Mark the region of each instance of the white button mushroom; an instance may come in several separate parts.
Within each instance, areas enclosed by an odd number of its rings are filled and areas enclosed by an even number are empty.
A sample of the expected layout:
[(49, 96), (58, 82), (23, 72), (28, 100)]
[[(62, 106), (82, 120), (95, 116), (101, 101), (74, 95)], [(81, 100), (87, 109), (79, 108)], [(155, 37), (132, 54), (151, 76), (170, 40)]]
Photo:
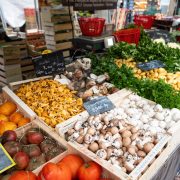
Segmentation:
[(99, 149), (96, 153), (96, 154), (99, 158), (106, 159), (107, 158), (107, 154), (106, 150), (102, 149)]
[(163, 109), (161, 105), (160, 104), (156, 104), (154, 107), (154, 111), (159, 112), (161, 112)]

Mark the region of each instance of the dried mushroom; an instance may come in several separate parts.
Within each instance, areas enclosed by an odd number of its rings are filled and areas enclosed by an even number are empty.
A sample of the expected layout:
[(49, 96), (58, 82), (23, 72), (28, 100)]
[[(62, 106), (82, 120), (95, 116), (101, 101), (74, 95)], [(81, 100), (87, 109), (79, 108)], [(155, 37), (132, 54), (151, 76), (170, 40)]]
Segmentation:
[(44, 79), (45, 80), (40, 80), (35, 82), (31, 82), (27, 84), (23, 84), (17, 91), (16, 93), (18, 97), (22, 99), (33, 111), (37, 113), (37, 115), (49, 125), (52, 127), (54, 127), (58, 124), (68, 119), (73, 116), (78, 114), (83, 111), (83, 102), (81, 98), (77, 98), (75, 95), (76, 92), (72, 91), (69, 90), (66, 85), (63, 85), (58, 82), (54, 80)]

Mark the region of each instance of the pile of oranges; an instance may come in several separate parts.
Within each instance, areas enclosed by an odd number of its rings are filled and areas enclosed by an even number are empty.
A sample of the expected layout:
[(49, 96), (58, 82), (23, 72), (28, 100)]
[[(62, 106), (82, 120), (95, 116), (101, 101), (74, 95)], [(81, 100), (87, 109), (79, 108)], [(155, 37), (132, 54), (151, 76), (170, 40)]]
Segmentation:
[(18, 111), (16, 104), (12, 103), (14, 102), (7, 101), (1, 105), (0, 106), (0, 135), (4, 134), (2, 133), (8, 130), (14, 130), (19, 127), (23, 126), (31, 121), (30, 120), (30, 119), (23, 116), (23, 114)]

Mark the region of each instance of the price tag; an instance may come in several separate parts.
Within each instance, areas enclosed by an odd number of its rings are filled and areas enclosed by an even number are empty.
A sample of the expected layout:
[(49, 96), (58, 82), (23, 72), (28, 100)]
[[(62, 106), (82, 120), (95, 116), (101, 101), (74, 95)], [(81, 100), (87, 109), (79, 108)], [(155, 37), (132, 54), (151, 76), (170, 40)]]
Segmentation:
[(45, 76), (50, 75), (54, 75), (59, 74), (64, 72), (65, 68), (65, 64), (63, 55), (61, 51), (55, 51), (57, 52), (48, 53), (50, 54), (45, 54), (41, 56), (34, 58), (33, 61), (35, 69), (35, 70), (37, 77)]
[(0, 142), (0, 174), (5, 171), (11, 168), (11, 167), (15, 166), (15, 163), (8, 153), (4, 148)]
[(137, 66), (138, 68), (144, 71), (148, 71), (152, 69), (155, 69), (164, 67), (165, 65), (162, 61), (158, 60), (153, 60), (153, 61), (142, 63), (138, 63)]
[(114, 104), (106, 97), (104, 95), (103, 97), (99, 97), (90, 101), (84, 103), (84, 106), (86, 110), (87, 110), (90, 115), (97, 115), (103, 113), (107, 111), (109, 111), (115, 108)]

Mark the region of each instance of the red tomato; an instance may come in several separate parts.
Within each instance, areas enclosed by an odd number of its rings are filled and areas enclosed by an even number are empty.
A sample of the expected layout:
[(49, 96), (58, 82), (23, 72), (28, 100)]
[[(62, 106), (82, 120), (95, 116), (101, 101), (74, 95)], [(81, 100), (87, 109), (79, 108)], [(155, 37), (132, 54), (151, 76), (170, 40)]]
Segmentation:
[(35, 174), (29, 171), (18, 171), (14, 173), (13, 172), (12, 176), (10, 176), (9, 180), (36, 180), (37, 178)]
[(63, 158), (61, 162), (63, 162), (70, 168), (72, 175), (72, 179), (76, 179), (77, 177), (77, 173), (79, 169), (82, 165), (84, 162), (84, 161), (80, 156), (72, 154), (67, 155), (65, 158)]
[(29, 157), (25, 152), (21, 151), (20, 151), (16, 153), (13, 159), (14, 159), (14, 160), (16, 164), (16, 168), (20, 170), (24, 169), (28, 166), (29, 162)]
[(53, 163), (49, 162), (51, 163), (47, 163), (43, 168), (39, 174), (38, 179), (39, 180), (59, 180), (57, 179), (64, 180), (71, 180), (71, 174), (70, 170), (64, 163), (60, 163), (57, 165)]
[(91, 162), (86, 163), (81, 166), (78, 172), (78, 176), (79, 180), (99, 180), (101, 176), (102, 171), (102, 167), (96, 163), (91, 161)]

